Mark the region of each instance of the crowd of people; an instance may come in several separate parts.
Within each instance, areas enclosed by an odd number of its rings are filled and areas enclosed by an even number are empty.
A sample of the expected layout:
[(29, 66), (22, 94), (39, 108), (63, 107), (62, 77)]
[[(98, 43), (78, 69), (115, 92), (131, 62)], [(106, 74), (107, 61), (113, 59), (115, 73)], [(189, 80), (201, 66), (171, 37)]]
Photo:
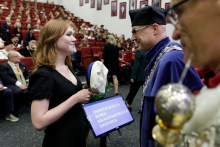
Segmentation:
[[(38, 40), (36, 34), (40, 35), (42, 32), (41, 30), (45, 24), (52, 21), (58, 19), (68, 21), (72, 23), (71, 26), (74, 31), (73, 35), (76, 39), (76, 41), (81, 41), (80, 45), (75, 43), (75, 52), (70, 54), (72, 57), (72, 61), (75, 72), (77, 69), (82, 70), (80, 67), (81, 58), (77, 57), (76, 52), (76, 48), (81, 47), (89, 47), (88, 42), (104, 42), (104, 44), (107, 44), (107, 37), (110, 36), (114, 39), (115, 43), (114, 44), (117, 48), (116, 58), (118, 65), (116, 73), (114, 74), (115, 76), (109, 78), (109, 84), (115, 87), (115, 93), (117, 93), (117, 87), (119, 83), (122, 84), (126, 84), (131, 83), (130, 79), (131, 71), (131, 67), (134, 62), (129, 61), (127, 63), (126, 55), (122, 51), (137, 51), (137, 43), (132, 43), (130, 39), (125, 40), (125, 36), (123, 34), (118, 38), (117, 34), (109, 33), (107, 29), (104, 29), (104, 25), (99, 26), (96, 24), (90, 28), (88, 24), (78, 17), (74, 17), (74, 15), (68, 11), (65, 11), (63, 7), (52, 4), (48, 5), (49, 4), (39, 3), (35, 0), (34, 2), (23, 2), (19, 3), (15, 2), (11, 2), (11, 5), (8, 5), (8, 2), (4, 2), (0, 10), (1, 19), (5, 17), (5, 21), (3, 21), (1, 27), (2, 31), (2, 35), (0, 41), (0, 60), (6, 59), (9, 61), (3, 64), (11, 65), (9, 63), (14, 64), (11, 59), (15, 57), (11, 57), (11, 52), (16, 53), (18, 58), (33, 57), (34, 54), (37, 48)], [(6, 114), (7, 120), (14, 121), (19, 121), (18, 117), (20, 114), (19, 105), (18, 101), (22, 99), (23, 95), (21, 96), (16, 94), (18, 88), (22, 91), (24, 91), (24, 87), (21, 88), (19, 83), (16, 88), (14, 87), (12, 91), (14, 98), (13, 103), (17, 108)], [(14, 72), (7, 73), (1, 72), (0, 77), (2, 82), (0, 87), (7, 87), (7, 89), (11, 89), (7, 80), (11, 75), (14, 79), (15, 84), (16, 83), (22, 80), (17, 77), (17, 70), (11, 70)], [(24, 28), (28, 32), (22, 38), (22, 31)], [(1, 97), (5, 99), (6, 94), (2, 92)], [(104, 58), (107, 45), (105, 45), (104, 50)], [(12, 25), (14, 26), (13, 31), (9, 29)], [(22, 63), (17, 58), (17, 62), (15, 64)], [(115, 81), (116, 77), (118, 80), (118, 84), (116, 84)], [(27, 84), (28, 85), (29, 76), (27, 76)], [(18, 71), (22, 69), (18, 65)], [(8, 104), (6, 104), (6, 109), (8, 109)], [(80, 37), (76, 35), (80, 33)], [(9, 13), (6, 15), (2, 13), (4, 13)], [(8, 91), (3, 89), (1, 91)], [(8, 118), (10, 115), (11, 119)], [(106, 62), (109, 60), (105, 60)], [(27, 69), (26, 67), (23, 68)]]
[[(177, 20), (164, 13), (164, 9), (152, 6), (146, 6), (142, 8), (129, 11), (132, 25), (132, 37), (124, 42), (125, 35), (118, 36), (107, 31), (102, 24), (100, 28), (95, 24), (91, 29), (87, 23), (82, 23), (80, 26), (81, 19), (77, 16), (76, 24), (71, 21), (75, 21), (74, 15), (70, 13), (66, 13), (63, 7), (53, 5), (53, 10), (60, 10), (53, 12), (49, 12), (49, 18), (43, 6), (39, 16), (36, 12), (39, 4), (35, 1), (34, 6), (26, 2), (24, 8), (21, 3), (19, 9), (21, 14), (25, 13), (28, 18), (33, 9), (36, 19), (43, 18), (46, 24), (41, 28), (39, 22), (36, 28), (41, 33), (37, 45), (32, 30), (31, 18), (27, 20), (27, 27), (29, 31), (27, 35), (29, 39), (22, 41), (19, 32), (21, 27), (21, 23), (15, 25), (16, 30), (14, 34), (10, 34), (9, 30), (2, 31), (5, 46), (3, 50), (0, 50), (0, 59), (8, 59), (8, 61), (0, 65), (0, 96), (5, 99), (6, 113), (5, 119), (15, 122), (18, 121), (18, 112), (21, 98), (25, 99), (28, 93), (29, 97), (32, 102), (31, 111), (32, 122), (35, 129), (40, 130), (46, 128), (43, 146), (69, 146), (69, 145), (86, 147), (86, 132), (84, 124), (84, 118), (81, 103), (87, 103), (90, 97), (97, 94), (88, 90), (87, 81), (83, 86), (75, 73), (72, 64), (72, 56), (77, 47), (76, 41), (81, 40), (79, 47), (89, 47), (88, 41), (105, 43), (101, 60), (108, 69), (115, 89), (114, 94), (119, 95), (118, 86), (122, 78), (126, 82), (131, 82), (130, 91), (126, 99), (127, 103), (127, 107), (131, 110), (132, 106), (132, 102), (140, 86), (144, 85), (143, 92), (142, 105), (140, 111), (141, 116), (140, 133), (140, 147), (152, 147), (156, 144), (152, 134), (152, 130), (156, 123), (156, 112), (154, 106), (155, 97), (160, 87), (169, 83), (177, 83), (185, 65), (184, 61), (189, 58), (190, 53), (195, 53), (192, 61), (192, 65), (207, 69), (208, 73), (204, 74), (205, 78), (203, 82), (197, 73), (194, 67), (190, 67), (183, 82), (191, 91), (196, 91), (202, 89), (197, 97), (195, 110), (204, 108), (214, 110), (218, 112), (215, 116), (212, 111), (198, 111), (193, 115), (192, 120), (188, 122), (188, 128), (183, 131), (190, 133), (195, 132), (199, 133), (213, 126), (219, 125), (219, 112), (218, 101), (219, 70), (218, 37), (218, 11), (220, 6), (218, 1), (190, 1), (172, 0), (170, 9), (173, 9), (178, 16)], [(171, 21), (175, 28), (173, 35), (174, 40), (181, 39), (181, 45), (172, 41), (167, 37), (166, 26), (166, 15)], [(20, 57), (30, 57), (34, 57), (34, 69), (31, 75), (24, 64), (20, 62)], [(130, 51), (132, 50), (136, 51), (133, 63), (127, 61), (122, 50)], [(16, 3), (11, 6), (10, 15), (6, 17), (6, 23), (2, 23), (2, 29), (6, 26), (11, 24), (11, 18), (15, 15), (12, 10), (16, 9)], [(13, 50), (15, 46), (19, 46), (19, 39), (23, 48), (18, 51)], [(199, 124), (196, 129), (190, 126), (196, 126), (201, 118), (204, 122), (205, 126)], [(215, 103), (210, 103), (207, 97), (202, 96), (202, 94), (209, 95)], [(2, 5), (2, 10), (9, 9), (6, 2)], [(203, 116), (213, 116), (215, 117), (205, 120)], [(196, 20), (190, 15), (193, 13), (197, 14)], [(204, 7), (214, 11), (204, 12)], [(200, 102), (211, 104), (204, 107)], [(163, 127), (169, 128), (169, 124), (163, 124)], [(81, 33), (76, 38), (76, 32)], [(194, 7), (198, 9), (191, 9)], [(199, 114), (202, 112), (206, 114)]]

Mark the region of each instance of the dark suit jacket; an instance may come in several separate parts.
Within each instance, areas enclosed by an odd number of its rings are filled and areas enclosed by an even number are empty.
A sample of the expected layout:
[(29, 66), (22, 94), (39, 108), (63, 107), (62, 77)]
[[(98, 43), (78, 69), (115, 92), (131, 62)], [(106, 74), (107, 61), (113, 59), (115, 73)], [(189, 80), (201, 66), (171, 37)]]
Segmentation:
[(138, 50), (135, 53), (135, 58), (133, 68), (132, 66), (132, 70), (131, 77), (129, 77), (135, 81), (142, 81), (146, 80), (144, 78), (144, 70), (146, 63), (146, 57), (145, 57), (147, 52), (142, 52)]
[(27, 32), (25, 36), (24, 43), (26, 45), (28, 45), (29, 40), (33, 37), (31, 36), (30, 32)]
[(0, 84), (3, 85), (3, 83), (1, 79), (0, 80)]
[[(16, 77), (11, 67), (8, 63), (9, 62), (5, 62), (1, 64), (0, 67), (0, 77), (5, 86), (10, 85), (15, 85), (15, 84), (17, 81)], [(29, 78), (30, 74), (27, 69), (25, 64), (21, 62), (19, 62), (19, 66), (24, 76), (25, 80), (27, 80)]]
[(7, 29), (8, 31), (8, 26), (7, 22), (3, 22), (2, 25), (2, 33), (4, 33), (8, 32)]
[(28, 46), (26, 47), (25, 47), (19, 50), (19, 52), (22, 56), (27, 57), (32, 57), (32, 54), (35, 52), (32, 50), (27, 50), (27, 47), (30, 47)]
[[(22, 32), (19, 32), (17, 28), (14, 28), (13, 30), (13, 34), (20, 34)], [(21, 30), (21, 29), (20, 28), (20, 30)]]

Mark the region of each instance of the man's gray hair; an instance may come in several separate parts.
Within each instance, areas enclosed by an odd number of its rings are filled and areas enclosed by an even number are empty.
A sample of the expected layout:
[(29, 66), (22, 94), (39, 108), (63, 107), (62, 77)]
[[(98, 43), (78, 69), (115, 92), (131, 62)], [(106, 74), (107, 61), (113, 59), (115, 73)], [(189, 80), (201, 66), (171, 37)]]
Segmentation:
[(13, 50), (12, 50), (8, 52), (8, 59), (13, 55), (11, 54), (15, 52), (16, 53), (19, 53), (17, 51)]

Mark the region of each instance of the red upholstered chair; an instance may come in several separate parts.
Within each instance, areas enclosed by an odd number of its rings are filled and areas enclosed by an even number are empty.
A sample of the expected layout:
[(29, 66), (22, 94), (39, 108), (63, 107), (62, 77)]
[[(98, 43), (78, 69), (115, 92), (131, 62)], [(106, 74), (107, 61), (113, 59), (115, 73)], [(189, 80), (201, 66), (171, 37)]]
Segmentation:
[(8, 59), (0, 59), (0, 64), (1, 64), (8, 61)]
[(135, 58), (135, 52), (137, 51), (130, 51), (130, 56), (131, 60), (134, 60)]
[(95, 46), (95, 43), (93, 42), (88, 42), (88, 44), (91, 48)]
[(104, 47), (104, 42), (96, 42), (96, 46), (103, 47)]
[(87, 66), (91, 63), (93, 62), (93, 58), (91, 54), (91, 50), (90, 47), (81, 47), (81, 65), (85, 71), (86, 70)]
[(38, 33), (34, 34), (34, 37), (38, 40), (39, 39), (39, 35), (41, 34), (36, 34)]
[(21, 30), (21, 37), (23, 41), (25, 38), (25, 36), (28, 31), (29, 30)]
[(13, 33), (14, 25), (9, 25), (8, 28), (9, 26), (9, 30), (12, 35)]
[(76, 33), (75, 37), (78, 38), (81, 34), (82, 33)]
[(99, 59), (101, 62), (103, 52), (100, 52), (99, 55)]
[(31, 72), (33, 69), (34, 64), (33, 63), (32, 57), (23, 57), (25, 58), (20, 58), (20, 62), (26, 63), (25, 64), (29, 72)]
[(126, 54), (126, 61), (130, 63), (131, 66), (131, 61), (132, 61), (130, 57), (130, 52), (129, 51), (125, 51), (121, 53)]
[(16, 48), (13, 50), (18, 51), (24, 47), (19, 47), (21, 48)]
[(101, 51), (101, 47), (91, 47), (92, 51), (93, 60), (95, 61), (99, 59), (99, 52), (103, 52)]

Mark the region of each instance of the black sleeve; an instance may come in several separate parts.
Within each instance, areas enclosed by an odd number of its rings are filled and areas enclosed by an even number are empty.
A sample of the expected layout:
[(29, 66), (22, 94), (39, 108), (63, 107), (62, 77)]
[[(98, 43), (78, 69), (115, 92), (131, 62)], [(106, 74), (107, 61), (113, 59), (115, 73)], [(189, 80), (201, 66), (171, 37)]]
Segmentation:
[(54, 84), (51, 76), (48, 69), (44, 68), (40, 68), (34, 73), (30, 76), (29, 81), (29, 85), (28, 89), (29, 93), (29, 99), (31, 100), (35, 100), (48, 99), (52, 99), (53, 97), (53, 90)]
[(18, 34), (17, 28), (14, 28), (13, 30), (13, 34)]
[(105, 44), (104, 47), (103, 51), (102, 58), (103, 59), (105, 60), (107, 52), (107, 47), (108, 49), (107, 44)]

